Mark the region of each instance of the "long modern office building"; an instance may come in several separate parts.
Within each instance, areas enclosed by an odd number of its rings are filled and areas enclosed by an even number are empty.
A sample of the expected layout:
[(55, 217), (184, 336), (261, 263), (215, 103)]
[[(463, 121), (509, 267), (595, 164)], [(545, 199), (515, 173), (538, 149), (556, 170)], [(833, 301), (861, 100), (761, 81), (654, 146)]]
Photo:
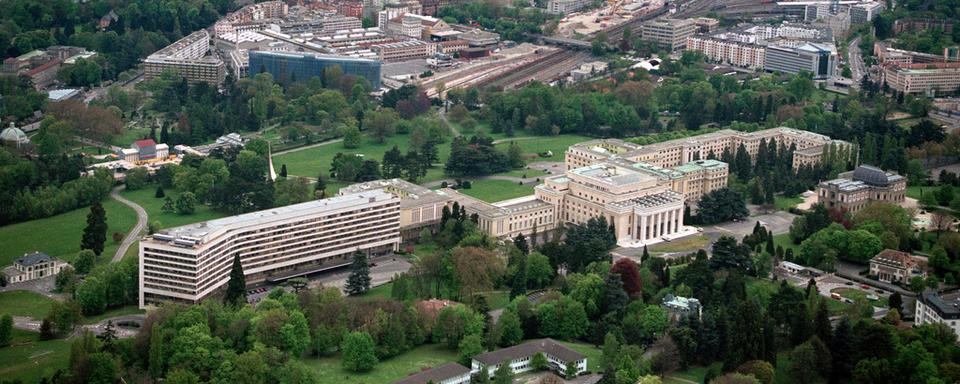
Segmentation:
[(400, 242), (400, 198), (381, 189), (341, 196), (255, 212), (162, 230), (141, 240), (139, 251), (139, 265), (140, 307), (165, 301), (196, 303), (227, 285), (234, 257), (239, 255), (247, 284), (270, 280), (278, 280), (348, 263), (351, 255), (358, 250), (375, 254), (397, 250)]
[(338, 65), (344, 73), (366, 78), (374, 89), (380, 88), (381, 61), (341, 56), (327, 55), (293, 52), (277, 52), (249, 51), (249, 72), (251, 76), (261, 72), (267, 72), (272, 74), (275, 80), (282, 83), (296, 81), (305, 81), (315, 76), (322, 77), (324, 70)]
[(884, 64), (884, 80), (890, 88), (899, 92), (932, 96), (954, 92), (960, 88), (960, 62), (950, 62), (946, 63), (920, 63), (910, 64), (890, 63)]
[(199, 30), (148, 56), (144, 61), (144, 76), (146, 80), (151, 80), (166, 71), (172, 71), (192, 82), (206, 82), (212, 84), (220, 84), (224, 79), (226, 72), (225, 64), (217, 55), (208, 55), (210, 48), (210, 34), (205, 30)]
[(833, 44), (825, 43), (805, 43), (795, 47), (791, 47), (779, 45), (766, 46), (764, 62), (764, 69), (769, 72), (777, 72), (795, 74), (805, 71), (811, 72), (815, 78), (826, 78), (836, 76), (838, 57), (836, 48)]

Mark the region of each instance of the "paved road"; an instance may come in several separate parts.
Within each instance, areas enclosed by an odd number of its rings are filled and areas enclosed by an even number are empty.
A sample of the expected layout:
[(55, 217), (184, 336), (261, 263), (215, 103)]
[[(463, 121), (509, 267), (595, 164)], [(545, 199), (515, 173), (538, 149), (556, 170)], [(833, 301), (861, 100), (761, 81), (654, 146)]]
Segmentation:
[(278, 152), (272, 153), (272, 156), (276, 156), (291, 153), (309, 149), (321, 146), (342, 142), (344, 140), (341, 138), (339, 139), (335, 139), (321, 142), (299, 147), (294, 148)]
[[(531, 177), (525, 178), (513, 176), (495, 175), (489, 175), (491, 176), (469, 177), (460, 178), (460, 180), (496, 180), (507, 181), (516, 183), (533, 184), (540, 182), (541, 177)], [(423, 187), (430, 188), (438, 187), (444, 182), (451, 184), (455, 184), (455, 179), (442, 179), (428, 182), (421, 184)]]
[(119, 195), (119, 191), (126, 188), (124, 186), (118, 186), (112, 190), (110, 196), (114, 199), (134, 209), (137, 214), (137, 223), (133, 229), (128, 233), (121, 243), (111, 261), (114, 262), (119, 262), (124, 256), (132, 244), (139, 239), (140, 233), (146, 229), (148, 218), (146, 211), (139, 205)]
[[(100, 334), (105, 330), (108, 320), (113, 322), (115, 331), (118, 338), (126, 338), (133, 337), (137, 334), (139, 327), (144, 321), (145, 315), (139, 314), (137, 315), (127, 315), (114, 317), (102, 320), (93, 324), (87, 324), (78, 326), (70, 336), (76, 336), (82, 331), (86, 330), (92, 332), (96, 335)], [(18, 316), (13, 316), (13, 328), (33, 332), (39, 332), (43, 320), (34, 319), (30, 317)], [(129, 326), (135, 324), (137, 326)]]
[(853, 88), (859, 88), (860, 86), (861, 79), (867, 71), (859, 49), (860, 37), (858, 36), (849, 43), (847, 51), (848, 55), (848, 64), (851, 68), (853, 84), (852, 85)]

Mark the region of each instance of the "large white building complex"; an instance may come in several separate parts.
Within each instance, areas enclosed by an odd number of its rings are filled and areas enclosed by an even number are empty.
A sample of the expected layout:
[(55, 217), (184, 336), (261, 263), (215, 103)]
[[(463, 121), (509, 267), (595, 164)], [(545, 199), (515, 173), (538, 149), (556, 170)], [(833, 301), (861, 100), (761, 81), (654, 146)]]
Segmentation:
[(960, 335), (960, 291), (955, 290), (940, 292), (929, 290), (919, 295), (916, 301), (915, 320), (915, 325), (934, 324), (943, 324), (949, 327), (955, 334)]
[(208, 55), (210, 48), (210, 34), (205, 30), (199, 30), (148, 56), (144, 61), (145, 79), (150, 80), (157, 77), (162, 73), (169, 70), (174, 71), (180, 76), (192, 82), (206, 82), (212, 84), (218, 84), (223, 81), (226, 73), (225, 63), (216, 55)]
[(234, 257), (239, 255), (247, 284), (273, 279), (281, 279), (348, 263), (350, 256), (357, 251), (376, 253), (398, 250), (400, 242), (400, 197), (380, 190), (364, 192), (255, 212), (162, 230), (141, 240), (139, 252), (140, 263), (140, 307), (164, 301), (196, 303), (227, 284)]

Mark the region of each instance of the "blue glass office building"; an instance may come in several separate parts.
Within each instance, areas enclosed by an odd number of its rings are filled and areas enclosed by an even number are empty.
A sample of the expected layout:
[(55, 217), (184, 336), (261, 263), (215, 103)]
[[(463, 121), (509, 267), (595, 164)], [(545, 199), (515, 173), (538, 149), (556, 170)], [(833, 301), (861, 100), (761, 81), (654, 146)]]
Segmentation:
[(287, 83), (293, 81), (304, 82), (315, 76), (322, 77), (324, 69), (339, 65), (344, 73), (366, 78), (375, 90), (380, 88), (381, 62), (376, 60), (347, 57), (294, 52), (273, 52), (249, 51), (249, 75), (254, 77), (257, 73), (266, 72), (271, 73), (276, 81), (280, 83)]

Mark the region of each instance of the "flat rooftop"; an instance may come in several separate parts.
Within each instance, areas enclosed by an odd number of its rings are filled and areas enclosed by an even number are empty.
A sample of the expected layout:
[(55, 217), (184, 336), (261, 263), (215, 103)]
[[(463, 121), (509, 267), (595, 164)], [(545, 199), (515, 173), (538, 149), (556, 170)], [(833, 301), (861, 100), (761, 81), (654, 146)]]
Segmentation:
[(654, 180), (654, 177), (648, 175), (625, 167), (609, 164), (602, 163), (574, 169), (568, 172), (585, 177), (607, 184), (618, 186), (622, 186)]
[(366, 192), (335, 197), (269, 209), (166, 229), (156, 232), (161, 236), (153, 235), (153, 242), (167, 242), (176, 239), (196, 240), (200, 244), (210, 241), (210, 236), (215, 235), (220, 231), (226, 229), (259, 225), (304, 216), (314, 215), (326, 211), (333, 211), (360, 206), (373, 202), (395, 199), (394, 195), (378, 189)]

